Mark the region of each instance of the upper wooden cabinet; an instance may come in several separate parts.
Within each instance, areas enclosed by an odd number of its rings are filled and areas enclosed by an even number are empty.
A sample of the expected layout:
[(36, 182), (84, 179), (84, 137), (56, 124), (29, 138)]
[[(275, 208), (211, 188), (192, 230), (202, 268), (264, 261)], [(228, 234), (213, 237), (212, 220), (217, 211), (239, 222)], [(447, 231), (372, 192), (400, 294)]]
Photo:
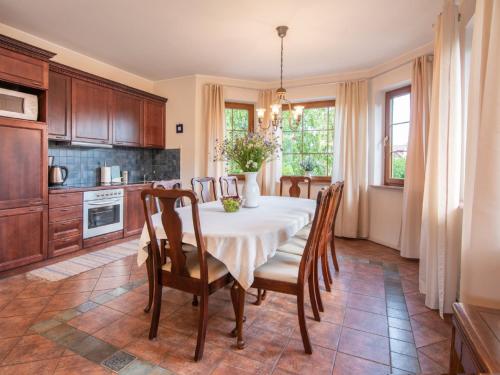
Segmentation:
[(31, 87), (42, 89), (48, 89), (48, 63), (45, 61), (11, 51), (0, 47), (0, 80)]
[(48, 204), (47, 142), (46, 127), (45, 123), (5, 118), (0, 117), (0, 210), (10, 208), (44, 204)]
[(165, 148), (165, 103), (151, 100), (144, 100), (144, 146), (154, 148)]
[(48, 98), (48, 117), (47, 121), (48, 125), (48, 135), (49, 139), (62, 140), (71, 140), (71, 77), (55, 72), (49, 71), (49, 86), (50, 88)]
[(71, 100), (72, 112), (72, 140), (81, 142), (110, 144), (112, 140), (112, 128), (111, 115), (112, 93), (111, 89), (100, 85), (78, 79), (72, 78)]
[(113, 91), (113, 144), (118, 145), (135, 146), (139, 147), (142, 145), (143, 133), (143, 101), (140, 97), (130, 94), (118, 91)]

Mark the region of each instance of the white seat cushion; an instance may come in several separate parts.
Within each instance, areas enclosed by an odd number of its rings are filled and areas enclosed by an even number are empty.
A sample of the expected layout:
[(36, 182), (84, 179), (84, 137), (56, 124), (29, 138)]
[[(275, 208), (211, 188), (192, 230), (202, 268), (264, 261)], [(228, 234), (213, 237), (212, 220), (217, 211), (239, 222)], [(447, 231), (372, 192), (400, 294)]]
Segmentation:
[(298, 232), (296, 233), (295, 237), (301, 238), (307, 240), (309, 236), (311, 228), (311, 225), (307, 225), (307, 226), (303, 228)]
[[(207, 252), (208, 283), (214, 281), (222, 277), (228, 273), (226, 266), (221, 262), (209, 254)], [(191, 251), (186, 253), (186, 268), (188, 273), (190, 277), (198, 279), (200, 278), (200, 267), (198, 259), (198, 251)], [(164, 266), (163, 264), (162, 269), (166, 271), (171, 271), (171, 262), (169, 260)]]
[(275, 256), (270, 259), (266, 263), (255, 270), (254, 275), (256, 278), (260, 278), (291, 283), (297, 283), (297, 281), (301, 257), (293, 254), (277, 252)]
[(280, 246), (277, 250), (279, 252), (287, 253), (301, 256), (303, 253), (307, 242), (308, 241), (301, 238), (295, 237), (293, 237), (288, 241), (284, 244)]

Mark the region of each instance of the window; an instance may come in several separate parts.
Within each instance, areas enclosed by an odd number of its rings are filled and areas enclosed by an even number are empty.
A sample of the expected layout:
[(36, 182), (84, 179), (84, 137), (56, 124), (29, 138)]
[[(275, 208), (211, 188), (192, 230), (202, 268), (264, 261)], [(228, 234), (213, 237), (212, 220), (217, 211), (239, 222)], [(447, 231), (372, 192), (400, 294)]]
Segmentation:
[(410, 96), (411, 86), (407, 86), (386, 93), (386, 115), (385, 160), (385, 184), (401, 186), (404, 185), (404, 181), (406, 169), (406, 161), (410, 121)]
[[(237, 138), (244, 136), (249, 132), (254, 132), (254, 104), (227, 102), (225, 104), (225, 120), (226, 124), (225, 133), (225, 138), (230, 141), (232, 141)], [(232, 162), (227, 162), (227, 174), (240, 174), (242, 171), (239, 166)]]
[(301, 123), (298, 128), (294, 130), (290, 129), (288, 121), (289, 111), (284, 106), (283, 119), (283, 143), (282, 166), (282, 175), (304, 175), (304, 171), (301, 165), (302, 161), (312, 160), (315, 165), (312, 176), (331, 176), (333, 159), (332, 155), (333, 151), (333, 145), (335, 110), (335, 100), (329, 101), (324, 101), (305, 103), (299, 103), (305, 107)]

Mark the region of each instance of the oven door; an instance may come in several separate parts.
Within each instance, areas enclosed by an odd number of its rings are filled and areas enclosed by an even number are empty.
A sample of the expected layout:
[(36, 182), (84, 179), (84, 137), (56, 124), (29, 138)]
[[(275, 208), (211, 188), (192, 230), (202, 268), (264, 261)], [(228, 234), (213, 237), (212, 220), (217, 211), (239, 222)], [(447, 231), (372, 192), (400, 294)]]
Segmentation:
[(121, 230), (123, 229), (123, 198), (118, 198), (101, 200), (89, 201), (84, 202), (84, 219), (83, 238), (85, 239)]

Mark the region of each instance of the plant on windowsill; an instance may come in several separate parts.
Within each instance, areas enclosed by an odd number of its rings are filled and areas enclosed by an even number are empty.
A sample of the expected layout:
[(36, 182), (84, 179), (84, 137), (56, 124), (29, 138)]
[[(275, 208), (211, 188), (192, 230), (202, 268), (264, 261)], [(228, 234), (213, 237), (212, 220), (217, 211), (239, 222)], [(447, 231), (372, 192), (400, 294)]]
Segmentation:
[(312, 178), (312, 173), (316, 167), (317, 165), (315, 161), (311, 158), (305, 158), (300, 164), (301, 167), (304, 171), (305, 176), (310, 178), (311, 176)]
[(245, 176), (245, 183), (243, 193), (245, 207), (258, 207), (258, 199), (260, 192), (256, 179), (257, 174), (263, 163), (276, 157), (281, 148), (277, 138), (273, 136), (268, 138), (256, 133), (248, 133), (247, 135), (231, 140), (226, 139), (222, 141), (216, 140), (215, 153), (215, 161), (229, 161), (239, 165)]

